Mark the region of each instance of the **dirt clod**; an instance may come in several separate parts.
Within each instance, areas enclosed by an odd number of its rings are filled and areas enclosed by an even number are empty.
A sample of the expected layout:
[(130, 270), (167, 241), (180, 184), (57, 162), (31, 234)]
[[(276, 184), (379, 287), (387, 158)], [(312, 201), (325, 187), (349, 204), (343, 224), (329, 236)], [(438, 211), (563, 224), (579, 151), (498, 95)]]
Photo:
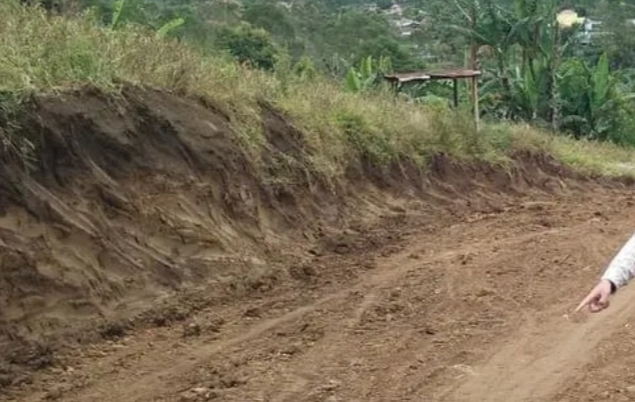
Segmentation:
[(189, 402), (194, 401), (194, 402), (211, 400), (216, 398), (217, 394), (211, 389), (204, 387), (197, 387), (185, 392), (181, 394), (181, 401), (185, 402)]
[(262, 314), (262, 311), (257, 307), (253, 307), (255, 308), (250, 308), (246, 310), (245, 311), (243, 314), (244, 317), (249, 318), (260, 318)]
[(187, 338), (188, 337), (198, 336), (202, 334), (201, 326), (197, 323), (189, 323), (184, 326), (183, 331), (183, 337)]
[(102, 337), (107, 340), (113, 340), (123, 338), (126, 334), (126, 328), (125, 324), (121, 323), (109, 323), (102, 329), (101, 334)]

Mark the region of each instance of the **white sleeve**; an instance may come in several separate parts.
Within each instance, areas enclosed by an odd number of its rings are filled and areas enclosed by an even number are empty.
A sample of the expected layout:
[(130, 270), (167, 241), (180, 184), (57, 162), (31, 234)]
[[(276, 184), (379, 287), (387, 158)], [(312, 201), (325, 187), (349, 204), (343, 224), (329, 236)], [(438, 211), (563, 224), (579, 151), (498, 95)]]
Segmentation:
[(613, 259), (606, 270), (602, 278), (611, 281), (618, 288), (627, 285), (635, 275), (635, 233), (622, 248), (619, 252)]

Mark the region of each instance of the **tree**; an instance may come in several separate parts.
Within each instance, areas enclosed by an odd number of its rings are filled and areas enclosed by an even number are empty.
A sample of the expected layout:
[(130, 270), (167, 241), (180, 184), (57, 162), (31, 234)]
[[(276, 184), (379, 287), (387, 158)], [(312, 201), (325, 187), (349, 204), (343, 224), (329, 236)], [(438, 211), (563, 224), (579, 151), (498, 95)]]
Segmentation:
[(249, 22), (252, 26), (264, 29), (274, 36), (287, 40), (292, 38), (296, 35), (294, 23), (291, 19), (290, 11), (284, 6), (275, 1), (269, 0), (258, 0), (247, 4), (246, 3), (242, 16), (245, 21)]
[(239, 62), (266, 70), (272, 70), (275, 65), (276, 59), (280, 51), (273, 42), (269, 33), (263, 29), (253, 27), (247, 23), (243, 23), (234, 28), (224, 27), (219, 33), (217, 39), (217, 43), (220, 48), (229, 52), (230, 55)]
[(378, 1), (377, 2), (377, 6), (379, 9), (386, 10), (391, 8), (393, 4), (393, 1), (391, 0), (380, 0)]
[(393, 27), (384, 15), (356, 10), (350, 10), (343, 12), (335, 18), (330, 20), (324, 30), (325, 42), (322, 46), (321, 54), (336, 54), (344, 58), (350, 65), (358, 62), (367, 56), (382, 57), (390, 57), (396, 70), (410, 69), (418, 64), (418, 60), (414, 52), (408, 50), (403, 41), (400, 41)]

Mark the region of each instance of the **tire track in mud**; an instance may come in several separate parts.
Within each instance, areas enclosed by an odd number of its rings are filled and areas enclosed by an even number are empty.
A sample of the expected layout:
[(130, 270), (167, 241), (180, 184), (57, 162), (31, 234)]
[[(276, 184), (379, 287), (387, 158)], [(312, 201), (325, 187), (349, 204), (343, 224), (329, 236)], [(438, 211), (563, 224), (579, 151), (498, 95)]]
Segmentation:
[[(582, 294), (559, 295), (557, 304), (535, 306), (545, 309), (526, 311), (522, 299), (507, 304), (508, 314), (517, 316), (509, 324), (525, 323), (509, 337), (501, 338), (502, 332), (487, 331), (496, 318), (496, 309), (481, 318), (478, 314), (485, 302), (465, 290), (478, 285), (485, 271), (494, 269), (503, 290), (491, 297), (507, 298), (514, 289), (504, 289), (504, 282), (518, 287), (518, 279), (507, 275), (521, 275), (522, 271), (508, 274), (507, 258), (529, 256), (549, 250), (569, 254), (578, 237), (597, 231), (588, 223), (594, 214), (579, 213), (577, 204), (569, 205), (565, 202), (545, 206), (548, 212), (570, 214), (561, 226), (538, 229), (527, 226), (535, 217), (533, 211), (515, 212), (460, 224), (455, 228), (446, 228), (434, 233), (412, 233), (401, 252), (377, 260), (377, 268), (364, 274), (356, 283), (347, 284), (309, 304), (254, 324), (239, 323), (215, 340), (191, 339), (176, 353), (168, 354), (149, 349), (117, 373), (109, 373), (106, 366), (92, 381), (58, 399), (66, 402), (115, 400), (125, 402), (178, 401), (180, 393), (194, 385), (200, 372), (210, 371), (208, 365), (240, 355), (250, 362), (263, 359), (262, 365), (245, 366), (253, 381), (223, 400), (268, 400), (282, 402), (300, 400), (379, 401), (410, 401), (467, 402), (538, 401), (551, 395), (565, 379), (576, 374), (590, 351), (634, 312), (630, 305), (634, 290), (625, 289), (615, 299), (607, 314), (586, 319), (562, 316), (571, 307)], [(326, 333), (314, 346), (284, 362), (269, 361), (256, 353), (265, 347), (290, 341), (288, 335), (271, 334), (276, 330), (308, 318), (325, 329)], [(372, 322), (361, 334), (355, 333), (365, 314), (382, 303), (390, 291), (402, 287), (406, 305), (411, 302), (415, 311), (399, 319)], [(418, 302), (418, 293), (434, 291), (430, 281), (443, 274), (444, 296), (437, 305), (425, 300)], [(440, 336), (426, 335), (426, 315), (444, 324)], [(316, 394), (320, 381), (335, 379), (340, 388), (329, 388), (330, 397)], [(635, 207), (618, 214), (618, 229), (627, 227), (628, 218), (635, 217)], [(463, 331), (474, 318), (482, 323), (467, 336), (452, 337), (455, 330)], [(473, 267), (460, 261), (464, 255), (484, 253)], [(527, 284), (543, 292), (551, 291), (544, 280)], [(350, 373), (347, 364), (356, 359), (360, 362), (359, 373)], [(592, 283), (583, 278), (573, 281), (581, 284), (583, 294)], [(267, 372), (277, 380), (273, 384), (261, 376)], [(474, 348), (482, 349), (482, 354), (467, 355)], [(34, 394), (24, 402), (42, 400)], [(515, 225), (511, 234), (506, 225)], [(589, 259), (596, 260), (592, 249)], [(504, 254), (494, 262), (490, 258)], [(495, 262), (501, 267), (488, 267)], [(161, 345), (170, 348), (170, 341)], [(460, 274), (467, 269), (470, 275)]]
[[(388, 264), (371, 272), (357, 285), (325, 296), (309, 305), (303, 306), (281, 316), (263, 321), (241, 331), (240, 335), (227, 339), (222, 339), (209, 344), (202, 344), (194, 342), (179, 352), (178, 360), (170, 360), (153, 357), (136, 365), (143, 375), (119, 376), (116, 387), (103, 387), (98, 383), (63, 401), (101, 401), (106, 397), (121, 401), (154, 401), (156, 397), (175, 389), (185, 373), (190, 372), (216, 355), (224, 353), (233, 348), (246, 343), (280, 326), (299, 319), (315, 310), (344, 301), (348, 295), (357, 292), (366, 295), (360, 305), (352, 308), (355, 312), (344, 327), (349, 327), (358, 322), (365, 310), (372, 305), (376, 297), (372, 293), (375, 288), (388, 286), (410, 272), (420, 270), (422, 266), (449, 261), (460, 254), (481, 249), (490, 242), (486, 239), (468, 246), (457, 244), (457, 248), (439, 252), (420, 260), (411, 260), (412, 251), (418, 249), (421, 242), (421, 237), (415, 236), (405, 251), (389, 258), (389, 269)], [(547, 229), (542, 231), (525, 233), (501, 241), (501, 245), (507, 247), (549, 234), (557, 233), (560, 229)], [(292, 389), (281, 391), (281, 395), (295, 395), (301, 393), (302, 388), (297, 381), (289, 381)], [(328, 346), (321, 354), (337, 353), (335, 349), (343, 346), (335, 343), (332, 348)]]
[(550, 311), (549, 316), (542, 322), (532, 319), (512, 337), (512, 341), (504, 346), (485, 363), (479, 367), (474, 367), (474, 372), (466, 382), (449, 391), (441, 400), (445, 402), (467, 402), (471, 401), (494, 402), (504, 402), (547, 401), (559, 391), (564, 382), (577, 376), (593, 356), (591, 352), (605, 339), (609, 337), (635, 315), (635, 288), (626, 288), (612, 300), (611, 308), (602, 313), (585, 318), (566, 315), (565, 305)]

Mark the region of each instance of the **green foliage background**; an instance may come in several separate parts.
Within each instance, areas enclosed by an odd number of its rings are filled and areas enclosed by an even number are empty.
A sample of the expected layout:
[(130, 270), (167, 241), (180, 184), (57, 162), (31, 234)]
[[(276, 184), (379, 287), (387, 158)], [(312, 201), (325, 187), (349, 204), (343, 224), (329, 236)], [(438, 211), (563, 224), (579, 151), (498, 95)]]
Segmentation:
[[(633, 96), (635, 81), (635, 28), (635, 1), (585, 0), (570, 1), (550, 0), (406, 0), (399, 1), (333, 0), (81, 0), (22, 0), (31, 3), (39, 3), (49, 11), (69, 15), (90, 14), (103, 25), (115, 29), (127, 25), (140, 25), (198, 48), (203, 54), (228, 56), (243, 64), (279, 74), (292, 70), (324, 75), (340, 81), (348, 90), (367, 91), (379, 86), (383, 72), (456, 67), (479, 68), (484, 72), (480, 94), (482, 118), (497, 121), (521, 121), (579, 138), (606, 140), (635, 146), (635, 119), (633, 115)], [(562, 30), (556, 23), (556, 14), (566, 8), (575, 9), (579, 14), (603, 22), (590, 43), (583, 41), (582, 25)], [(419, 103), (434, 102), (451, 95), (451, 89), (442, 82), (405, 87), (403, 92)], [(412, 33), (406, 36), (398, 27), (398, 23), (413, 23)], [(462, 87), (462, 102), (467, 104), (467, 84)], [(398, 5), (400, 13), (392, 12)]]

